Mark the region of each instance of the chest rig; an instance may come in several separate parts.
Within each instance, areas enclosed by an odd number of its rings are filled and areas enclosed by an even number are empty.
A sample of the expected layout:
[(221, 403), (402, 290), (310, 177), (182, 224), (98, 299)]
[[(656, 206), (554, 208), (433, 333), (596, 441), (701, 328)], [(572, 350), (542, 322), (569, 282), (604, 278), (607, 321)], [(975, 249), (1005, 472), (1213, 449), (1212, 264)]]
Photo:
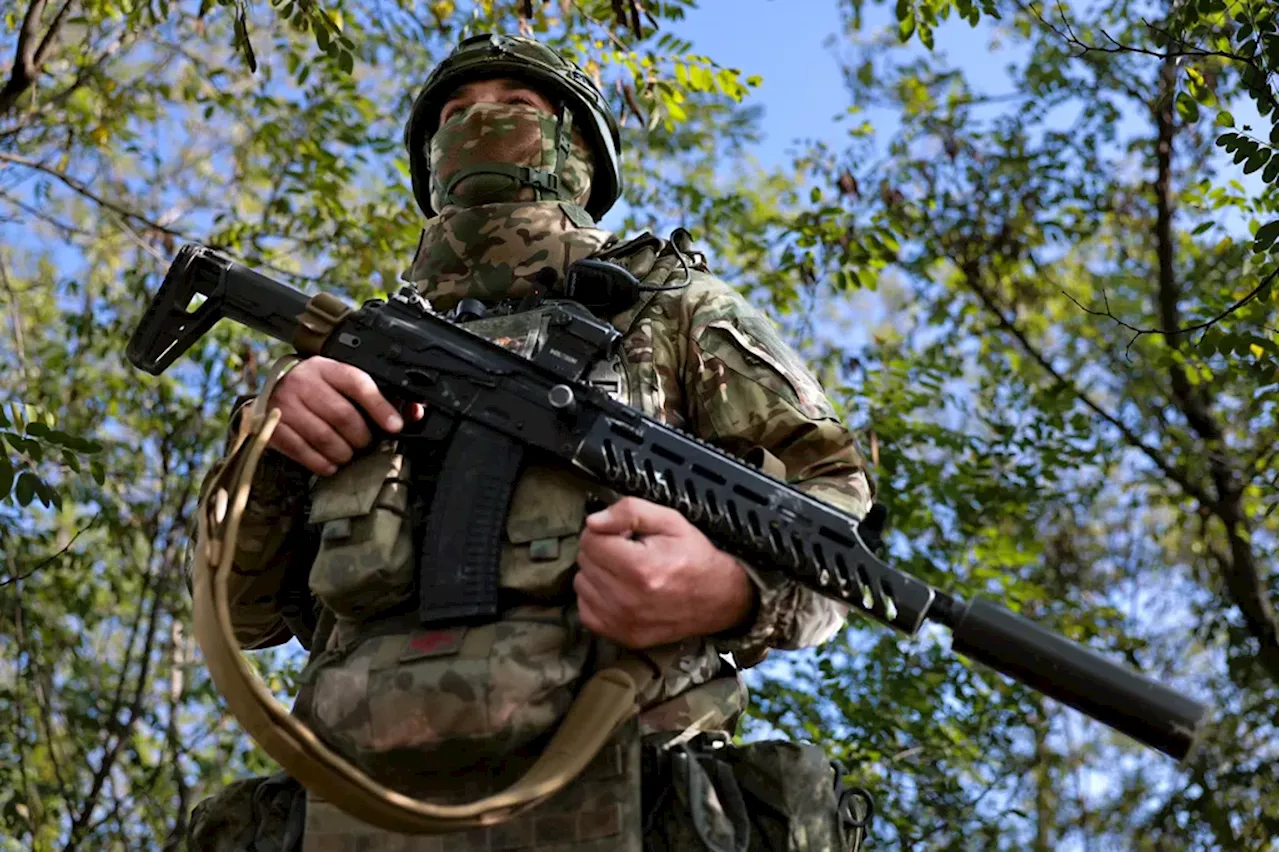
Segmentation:
[[(406, 447), (426, 483), (416, 510), (416, 574), (419, 622), (426, 627), (489, 622), (500, 615), (499, 573), (509, 511), (516, 485), (528, 461), (521, 443), (469, 420), (454, 424), (449, 417), (430, 413), (419, 435), (426, 441), (410, 441)], [(619, 345), (621, 334), (615, 327), (578, 301), (561, 298), (545, 298), (539, 287), (528, 296), (487, 307), (473, 299), (462, 299), (450, 316), (465, 328), (569, 379), (592, 386), (620, 401), (627, 401), (627, 381)], [(619, 276), (623, 288), (634, 279), (621, 267), (598, 262), (591, 275)], [(566, 392), (566, 404), (571, 404), (572, 394)], [(596, 311), (609, 306), (591, 305)]]

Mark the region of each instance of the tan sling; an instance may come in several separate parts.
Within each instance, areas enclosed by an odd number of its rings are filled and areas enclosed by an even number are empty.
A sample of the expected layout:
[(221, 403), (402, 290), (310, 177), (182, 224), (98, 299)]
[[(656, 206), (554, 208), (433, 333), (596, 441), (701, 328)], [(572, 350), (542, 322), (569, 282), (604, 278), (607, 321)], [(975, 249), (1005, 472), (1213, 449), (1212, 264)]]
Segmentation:
[[(316, 794), (370, 825), (403, 834), (430, 834), (451, 832), (502, 822), (550, 797), (580, 773), (619, 727), (637, 711), (637, 696), (659, 675), (656, 663), (628, 653), (612, 667), (599, 671), (583, 686), (542, 755), (524, 776), (503, 791), (468, 804), (446, 805), (422, 802), (381, 785), (322, 742), (271, 695), (240, 652), (231, 623), (227, 595), (227, 580), (235, 553), (239, 526), (255, 471), (281, 415), (278, 409), (266, 410), (273, 386), (301, 359), (291, 356), (278, 360), (242, 425), (229, 458), (213, 479), (198, 507), (199, 546), (195, 556), (193, 587), (195, 633), (215, 685), (244, 729), (288, 774)], [(645, 654), (663, 662), (662, 648)]]

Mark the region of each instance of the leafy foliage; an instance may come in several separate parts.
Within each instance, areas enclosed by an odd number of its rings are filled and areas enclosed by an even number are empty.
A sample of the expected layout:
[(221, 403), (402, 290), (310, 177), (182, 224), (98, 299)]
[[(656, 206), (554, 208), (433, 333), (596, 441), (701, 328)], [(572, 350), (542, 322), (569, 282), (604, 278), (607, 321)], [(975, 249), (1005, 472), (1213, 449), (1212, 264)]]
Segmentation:
[[(0, 358), (9, 367), (0, 378), (0, 541), (0, 849), (176, 849), (190, 809), (200, 798), (232, 779), (270, 767), (221, 708), (192, 641), (183, 569), (199, 482), (222, 445), (226, 414), (236, 395), (254, 391), (272, 354), (262, 343), (222, 327), (162, 379), (142, 376), (122, 358), (127, 338), (181, 240), (204, 242), (311, 289), (323, 283), (356, 300), (396, 287), (422, 222), (409, 190), (401, 133), (417, 84), (464, 33), (487, 29), (534, 31), (574, 55), (601, 80), (653, 161), (677, 149), (676, 128), (695, 128), (704, 141), (711, 121), (737, 122), (737, 139), (750, 132), (734, 111), (750, 82), (646, 24), (643, 40), (614, 29), (609, 3), (564, 4), (521, 20), (524, 3), (232, 3), (48, 4), (36, 0), (8, 12), (0, 26), (2, 52), (17, 57), (0, 96), (0, 281), (6, 316)], [(282, 693), (298, 654), (288, 651), (259, 659)], [(631, 178), (650, 198), (669, 194), (672, 175), (642, 175), (640, 159)], [(677, 20), (684, 5), (668, 2), (655, 20)], [(674, 106), (697, 102), (703, 114), (683, 117)]]
[[(0, 338), (0, 515), (0, 849), (175, 849), (192, 804), (228, 780), (271, 768), (222, 711), (189, 634), (183, 565), (200, 478), (219, 449), (231, 400), (255, 389), (273, 353), (256, 340), (221, 327), (165, 378), (143, 377), (122, 361), (124, 343), (180, 240), (203, 241), (299, 284), (360, 300), (394, 288), (420, 228), (400, 136), (417, 83), (461, 35), (491, 28), (537, 33), (576, 58), (602, 85), (623, 122), (627, 193), (615, 229), (690, 227), (722, 273), (769, 306), (819, 371), (850, 423), (862, 431), (894, 529), (893, 560), (954, 594), (986, 595), (1218, 706), (1198, 759), (1178, 768), (951, 653), (941, 631), (907, 641), (859, 621), (815, 653), (780, 655), (749, 675), (757, 696), (748, 731), (820, 739), (877, 798), (876, 848), (1262, 849), (1276, 835), (1276, 262), (1275, 4), (1205, 0), (1168, 9), (1127, 2), (1097, 8), (998, 0), (903, 0), (887, 7), (843, 2), (848, 28), (837, 35), (850, 99), (842, 145), (802, 143), (793, 163), (753, 168), (747, 154), (763, 123), (749, 96), (759, 78), (719, 64), (680, 34), (687, 2), (644, 4), (651, 19), (618, 2), (175, 2), (28, 4), (4, 13), (0, 52), (15, 57), (0, 94), (0, 275), (7, 327)], [(1011, 91), (983, 91), (945, 56), (945, 46), (962, 37), (1009, 47)], [(281, 693), (298, 658), (288, 651), (256, 660)]]

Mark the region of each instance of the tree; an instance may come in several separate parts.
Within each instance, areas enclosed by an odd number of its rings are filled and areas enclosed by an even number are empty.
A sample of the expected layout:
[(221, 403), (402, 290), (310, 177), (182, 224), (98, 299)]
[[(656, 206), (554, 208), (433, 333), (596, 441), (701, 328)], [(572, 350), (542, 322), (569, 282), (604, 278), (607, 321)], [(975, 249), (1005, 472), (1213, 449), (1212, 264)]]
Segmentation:
[[(680, 33), (685, 4), (476, 2), (79, 4), (32, 1), (5, 16), (0, 89), (0, 286), (8, 325), (0, 339), (3, 458), (0, 468), (0, 816), (9, 848), (175, 849), (191, 805), (225, 781), (270, 768), (220, 708), (190, 639), (182, 565), (199, 478), (221, 447), (226, 411), (236, 394), (253, 392), (273, 351), (232, 329), (219, 329), (165, 378), (141, 378), (119, 355), (179, 241), (206, 242), (303, 287), (360, 299), (394, 287), (419, 228), (399, 136), (416, 84), (464, 30), (525, 28), (569, 50), (606, 86), (627, 134), (629, 202), (617, 231), (688, 225), (724, 275), (771, 304), (865, 439), (892, 522), (891, 557), (950, 592), (986, 595), (1217, 705), (1197, 762), (1178, 768), (951, 654), (940, 631), (906, 642), (857, 618), (830, 646), (756, 669), (752, 736), (773, 728), (822, 742), (877, 799), (877, 848), (1256, 849), (1275, 836), (1276, 386), (1275, 8), (1249, 0), (1226, 11), (1217, 0), (1165, 9), (1125, 3), (1094, 13), (1067, 6), (901, 0), (889, 33), (866, 32), (879, 7), (843, 3), (848, 26), (838, 39), (851, 100), (846, 147), (809, 145), (785, 168), (741, 168), (762, 116), (740, 101), (756, 80), (704, 57)], [(1011, 91), (986, 92), (932, 49), (971, 35), (965, 24), (1012, 49)], [(274, 689), (289, 691), (290, 656), (255, 655)], [(859, 112), (874, 107), (894, 117), (879, 129)], [(851, 344), (845, 330), (865, 328), (867, 345)]]
[[(820, 336), (814, 343), (854, 417), (878, 438), (882, 493), (896, 527), (895, 553), (922, 576), (965, 594), (994, 594), (1037, 619), (1215, 702), (1219, 712), (1196, 761), (1181, 769), (1145, 758), (1133, 747), (988, 674), (945, 660), (933, 641), (915, 646), (856, 630), (818, 656), (794, 686), (763, 683), (763, 718), (796, 735), (839, 731), (856, 776), (877, 790), (901, 848), (1090, 848), (1093, 843), (1143, 849), (1260, 849), (1276, 835), (1276, 539), (1275, 122), (1275, 9), (1265, 4), (1184, 4), (1169, 12), (1126, 2), (1088, 13), (1064, 5), (901, 1), (893, 37), (857, 35), (867, 7), (850, 3), (846, 77), (854, 109), (891, 109), (901, 126), (882, 144), (869, 124), (851, 126), (848, 149), (813, 146), (799, 159), (812, 195), (791, 194), (769, 241), (783, 304), (795, 305), (811, 281), (828, 301), (857, 286), (880, 286), (892, 311), (873, 347), (859, 352)], [(982, 92), (932, 48), (964, 36), (963, 21), (1012, 50), (1012, 91)], [(1249, 188), (1238, 181), (1236, 165), (1265, 179)], [(1264, 121), (1273, 127), (1269, 144), (1251, 127)], [(918, 37), (924, 52), (896, 44)]]

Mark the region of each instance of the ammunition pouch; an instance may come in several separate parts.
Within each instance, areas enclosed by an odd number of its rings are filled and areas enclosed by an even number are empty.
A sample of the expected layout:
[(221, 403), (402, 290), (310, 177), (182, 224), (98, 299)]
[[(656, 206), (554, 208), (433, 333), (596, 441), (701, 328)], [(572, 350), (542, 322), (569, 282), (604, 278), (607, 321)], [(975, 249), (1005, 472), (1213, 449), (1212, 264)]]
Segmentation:
[(872, 799), (864, 790), (843, 787), (843, 769), (817, 746), (783, 741), (765, 741), (733, 746), (724, 734), (700, 734), (689, 740), (663, 733), (646, 736), (643, 745), (643, 804), (645, 849), (654, 852), (698, 852), (857, 852), (865, 839), (872, 814)]
[(320, 528), (319, 545), (309, 576), (310, 591), (329, 609), (341, 618), (359, 620), (404, 604), (414, 591), (412, 524), (409, 515), (409, 460), (397, 451), (395, 441), (386, 441), (341, 468), (335, 475), (319, 479), (312, 492), (309, 521)]
[(268, 777), (256, 777), (237, 781), (197, 804), (191, 814), (185, 839), (187, 852), (301, 852), (306, 816), (306, 791), (300, 784), (282, 772)]
[(296, 710), (323, 741), (365, 771), (396, 790), (412, 791), (423, 777), (460, 769), (501, 757), (552, 731), (564, 716), (580, 687), (594, 640), (563, 608), (526, 606), (509, 610), (498, 623), (440, 628), (421, 627), (414, 612), (347, 630), (340, 623), (330, 648), (313, 659), (303, 674), (309, 687)]

